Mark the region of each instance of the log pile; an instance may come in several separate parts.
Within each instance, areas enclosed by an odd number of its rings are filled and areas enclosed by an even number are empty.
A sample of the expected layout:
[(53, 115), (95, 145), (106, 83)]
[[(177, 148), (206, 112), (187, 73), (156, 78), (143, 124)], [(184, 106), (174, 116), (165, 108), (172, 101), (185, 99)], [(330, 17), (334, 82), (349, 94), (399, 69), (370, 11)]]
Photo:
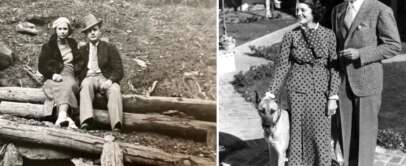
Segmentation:
[[(177, 137), (181, 137), (198, 141), (206, 141), (208, 146), (214, 148), (216, 145), (216, 105), (214, 101), (165, 97), (146, 97), (138, 95), (123, 95), (124, 117), (123, 121), (124, 127), (124, 131), (145, 131), (158, 133)], [(100, 155), (103, 149), (103, 144), (106, 143), (103, 138), (65, 129), (26, 125), (7, 120), (0, 118), (0, 139), (19, 144), (28, 144), (36, 146), (43, 146), (51, 148), (45, 151), (53, 151), (57, 152), (64, 149), (70, 152), (79, 152), (87, 154)], [(21, 117), (35, 119), (45, 119), (52, 115), (52, 112), (47, 112), (44, 108), (45, 95), (41, 89), (31, 88), (7, 87), (0, 87), (0, 114), (9, 114)], [(119, 143), (119, 147), (123, 149), (124, 159), (126, 162), (150, 165), (183, 165), (182, 163), (191, 163), (197, 165), (214, 165), (214, 162), (204, 158), (179, 154), (169, 154), (161, 150), (143, 146), (124, 143)], [(100, 107), (94, 110), (95, 114), (95, 120), (101, 124), (109, 125), (109, 120), (108, 113), (102, 105), (106, 105), (106, 100), (102, 98), (96, 98), (99, 102), (95, 102), (95, 105)], [(159, 114), (169, 110), (175, 110), (193, 117), (198, 120), (173, 117)]]
[[(211, 100), (189, 99), (185, 98), (167, 97), (160, 97), (156, 96), (146, 97), (140, 95), (130, 94), (124, 94), (123, 97), (123, 104), (124, 112), (135, 113), (153, 113), (151, 112), (161, 113), (168, 110), (175, 110), (183, 112), (188, 115), (192, 115), (195, 119), (199, 120), (215, 122), (216, 120), (216, 102)], [(42, 90), (37, 88), (30, 88), (8, 87), (0, 87), (0, 101), (15, 101), (20, 102), (39, 103), (43, 103), (45, 99), (45, 96)], [(96, 106), (100, 106), (105, 107), (106, 104), (105, 99), (96, 98), (95, 102), (96, 101), (102, 101), (100, 102), (96, 102)]]
[[(59, 128), (50, 128), (46, 127), (21, 124), (8, 120), (0, 119), (0, 137), (3, 139), (17, 141), (23, 143), (30, 143), (54, 147), (68, 150), (69, 151), (75, 151), (83, 153), (100, 155), (103, 149), (103, 146), (106, 141), (102, 138), (78, 132), (78, 131), (67, 130)], [(149, 165), (163, 165), (172, 166), (183, 165), (185, 160), (195, 164), (204, 166), (209, 165), (214, 165), (214, 162), (198, 157), (173, 153), (169, 154), (161, 150), (144, 146), (125, 143), (119, 143), (119, 145), (123, 150), (125, 162)]]
[[(167, 135), (181, 137), (198, 141), (205, 141), (213, 138), (206, 138), (208, 130), (215, 128), (215, 124), (211, 122), (200, 121), (196, 120), (189, 120), (180, 118), (176, 118), (168, 116), (156, 114), (145, 114), (123, 113), (123, 122), (126, 130), (139, 131), (149, 131)], [(43, 111), (43, 105), (41, 104), (22, 103), (16, 102), (2, 101), (4, 102), (0, 102), (0, 114), (8, 114), (26, 118), (44, 119), (51, 114)], [(95, 116), (95, 120), (100, 123), (105, 125), (109, 125), (110, 123), (107, 110), (101, 110), (97, 109), (94, 110)]]

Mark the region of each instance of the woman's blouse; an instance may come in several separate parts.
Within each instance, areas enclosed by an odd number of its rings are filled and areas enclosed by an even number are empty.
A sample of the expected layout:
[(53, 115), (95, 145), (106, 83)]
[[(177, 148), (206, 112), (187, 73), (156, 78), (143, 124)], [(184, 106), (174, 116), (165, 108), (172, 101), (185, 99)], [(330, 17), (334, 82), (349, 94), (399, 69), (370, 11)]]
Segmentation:
[(273, 94), (278, 94), (281, 86), (287, 75), (288, 75), (287, 82), (287, 87), (288, 91), (293, 91), (305, 93), (308, 93), (312, 91), (324, 92), (328, 96), (337, 95), (340, 82), (339, 74), (337, 69), (338, 61), (336, 50), (336, 38), (334, 32), (324, 27), (320, 26), (315, 29), (303, 29), (299, 27), (285, 34), (282, 41), (280, 54), (276, 63), (276, 67), (275, 76), (270, 87), (270, 92)]
[(73, 57), (72, 50), (68, 44), (69, 43), (63, 44), (59, 44), (58, 42), (58, 47), (62, 56), (62, 57), (64, 64), (64, 65), (73, 66), (72, 61), (73, 61)]

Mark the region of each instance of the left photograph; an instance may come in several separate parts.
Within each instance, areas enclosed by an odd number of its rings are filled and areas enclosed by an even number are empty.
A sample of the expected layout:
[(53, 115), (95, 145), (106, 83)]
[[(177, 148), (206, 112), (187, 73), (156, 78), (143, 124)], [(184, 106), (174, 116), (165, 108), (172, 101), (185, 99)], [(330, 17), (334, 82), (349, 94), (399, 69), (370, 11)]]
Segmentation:
[(216, 1), (180, 0), (143, 0), (139, 1), (117, 0), (68, 0), (64, 1), (52, 0), (35, 0), (23, 1), (0, 1), (0, 165), (11, 166), (99, 166), (123, 166), (138, 165), (175, 166), (216, 165), (216, 146), (217, 142), (216, 117)]

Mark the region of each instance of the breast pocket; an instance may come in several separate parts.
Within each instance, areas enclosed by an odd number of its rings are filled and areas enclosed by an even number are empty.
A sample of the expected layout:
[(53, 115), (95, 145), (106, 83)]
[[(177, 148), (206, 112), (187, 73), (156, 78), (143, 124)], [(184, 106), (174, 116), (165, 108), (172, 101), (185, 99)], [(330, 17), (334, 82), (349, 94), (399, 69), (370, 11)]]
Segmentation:
[(361, 24), (356, 28), (355, 35), (354, 35), (356, 40), (360, 40), (361, 41), (363, 45), (370, 45), (370, 43), (376, 43), (376, 30), (367, 25)]

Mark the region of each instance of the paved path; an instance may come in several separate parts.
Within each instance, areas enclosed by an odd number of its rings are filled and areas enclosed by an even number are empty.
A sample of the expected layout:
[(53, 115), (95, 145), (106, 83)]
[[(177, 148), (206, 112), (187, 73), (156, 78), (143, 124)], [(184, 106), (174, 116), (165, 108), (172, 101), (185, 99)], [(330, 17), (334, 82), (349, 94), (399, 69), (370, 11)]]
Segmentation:
[(406, 155), (405, 153), (398, 150), (391, 150), (385, 149), (381, 147), (377, 147), (376, 150), (374, 164), (374, 166), (406, 166)]
[(228, 133), (240, 138), (240, 139), (245, 140), (257, 139), (263, 137), (263, 132), (260, 124), (259, 117), (254, 107), (251, 103), (246, 102), (244, 98), (238, 93), (234, 89), (230, 83), (233, 79), (233, 76), (240, 71), (247, 71), (251, 66), (255, 66), (270, 62), (262, 58), (253, 57), (244, 55), (250, 51), (249, 46), (253, 45), (260, 46), (271, 45), (280, 41), (284, 32), (288, 31), (297, 25), (292, 25), (247, 43), (239, 46), (234, 49), (235, 53), (235, 62), (236, 70), (233, 72), (225, 74), (219, 76), (219, 124), (218, 131)]
[[(288, 31), (296, 26), (295, 24), (282, 29), (242, 45), (234, 49), (235, 53), (236, 53), (235, 58), (236, 71), (220, 75), (219, 78), (219, 108), (218, 112), (219, 117), (218, 130), (235, 136), (243, 140), (249, 140), (261, 138), (263, 137), (263, 132), (260, 126), (260, 120), (254, 107), (251, 103), (246, 102), (242, 96), (234, 90), (233, 86), (229, 82), (233, 80), (233, 76), (240, 71), (247, 71), (252, 66), (254, 66), (268, 63), (268, 61), (262, 58), (253, 57), (245, 55), (250, 51), (249, 46), (253, 45), (258, 46), (269, 46), (280, 41), (284, 32)], [(374, 166), (406, 166), (406, 154), (399, 151), (391, 151), (380, 147), (376, 147), (376, 155), (374, 163)], [(406, 61), (406, 55), (398, 55), (398, 56), (389, 60), (385, 60), (384, 63), (390, 63), (402, 61)]]

